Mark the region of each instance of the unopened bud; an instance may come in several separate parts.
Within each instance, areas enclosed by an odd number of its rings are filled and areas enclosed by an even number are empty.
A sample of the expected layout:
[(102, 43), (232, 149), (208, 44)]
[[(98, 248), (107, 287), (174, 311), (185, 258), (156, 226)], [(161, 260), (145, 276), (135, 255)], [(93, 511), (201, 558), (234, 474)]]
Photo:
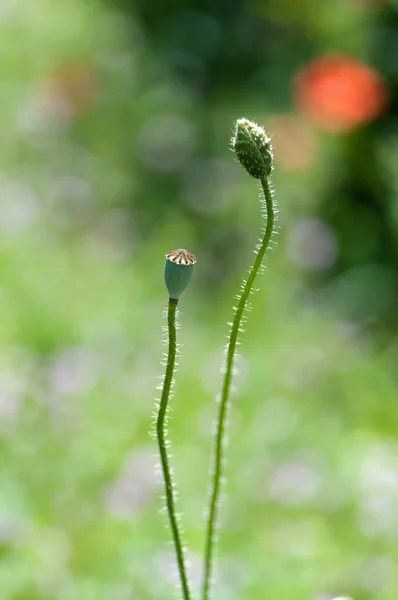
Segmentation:
[(242, 118), (236, 121), (234, 135), (232, 139), (232, 145), (239, 161), (252, 177), (259, 179), (270, 176), (273, 166), (273, 153), (270, 136), (269, 138), (264, 129), (256, 124), (244, 118)]

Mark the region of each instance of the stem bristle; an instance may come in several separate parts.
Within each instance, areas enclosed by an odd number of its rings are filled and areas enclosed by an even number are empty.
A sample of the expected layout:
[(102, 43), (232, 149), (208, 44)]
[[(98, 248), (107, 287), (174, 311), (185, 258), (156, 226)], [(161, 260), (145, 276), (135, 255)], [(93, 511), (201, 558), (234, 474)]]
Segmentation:
[(233, 141), (235, 149), (239, 133), (241, 140), (239, 160), (252, 176), (260, 178), (262, 186), (261, 203), (262, 208), (261, 213), (266, 220), (263, 237), (255, 247), (255, 258), (247, 279), (244, 279), (240, 287), (240, 292), (237, 296), (238, 302), (233, 308), (233, 322), (227, 324), (231, 327), (226, 348), (225, 367), (221, 395), (219, 399), (212, 477), (209, 506), (207, 513), (206, 524), (204, 570), (202, 592), (202, 600), (208, 600), (213, 586), (214, 556), (214, 551), (217, 535), (219, 509), (221, 505), (222, 489), (224, 481), (225, 451), (227, 440), (227, 424), (229, 404), (232, 389), (232, 377), (235, 371), (237, 353), (236, 349), (239, 344), (239, 334), (244, 332), (241, 326), (246, 322), (245, 312), (250, 310), (248, 299), (255, 289), (253, 285), (258, 272), (263, 272), (262, 263), (265, 253), (269, 246), (273, 231), (275, 218), (273, 193), (267, 177), (266, 169), (271, 170), (273, 161), (267, 164), (269, 156), (258, 152), (258, 147), (253, 149), (253, 155), (248, 158), (245, 144), (251, 142), (247, 135), (247, 122), (245, 121), (242, 125), (240, 132), (238, 121), (236, 137)]

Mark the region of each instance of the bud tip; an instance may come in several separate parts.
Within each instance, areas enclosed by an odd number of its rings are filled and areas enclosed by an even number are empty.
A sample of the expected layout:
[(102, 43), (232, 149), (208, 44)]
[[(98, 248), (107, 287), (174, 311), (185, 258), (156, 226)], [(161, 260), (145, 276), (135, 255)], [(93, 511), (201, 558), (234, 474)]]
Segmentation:
[(235, 131), (232, 140), (232, 145), (239, 161), (252, 177), (259, 179), (267, 177), (271, 174), (273, 166), (273, 152), (270, 138), (266, 133), (264, 129), (255, 123), (245, 118), (239, 118), (235, 124)]

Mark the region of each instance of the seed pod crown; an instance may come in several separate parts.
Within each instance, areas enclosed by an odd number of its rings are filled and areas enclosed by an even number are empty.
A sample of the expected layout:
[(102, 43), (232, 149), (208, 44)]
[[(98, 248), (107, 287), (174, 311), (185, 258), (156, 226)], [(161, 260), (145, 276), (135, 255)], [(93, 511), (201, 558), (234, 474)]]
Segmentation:
[(196, 263), (196, 257), (184, 249), (178, 249), (169, 252), (166, 254), (165, 273), (165, 282), (169, 293), (169, 297), (173, 300), (178, 300), (180, 295), (186, 288), (192, 278), (194, 266)]

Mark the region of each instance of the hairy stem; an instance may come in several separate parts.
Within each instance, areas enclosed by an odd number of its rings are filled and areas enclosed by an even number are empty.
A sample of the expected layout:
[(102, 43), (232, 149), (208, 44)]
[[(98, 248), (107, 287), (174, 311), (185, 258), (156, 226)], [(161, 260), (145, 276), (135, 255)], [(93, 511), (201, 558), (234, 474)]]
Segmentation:
[(271, 238), (274, 224), (274, 210), (271, 190), (268, 180), (264, 177), (261, 182), (264, 193), (267, 220), (264, 235), (259, 247), (248, 277), (241, 290), (233, 321), (227, 348), (226, 365), (219, 405), (216, 432), (209, 508), (207, 516), (204, 559), (204, 568), (202, 594), (203, 600), (208, 600), (211, 592), (213, 566), (214, 568), (214, 553), (215, 539), (218, 523), (218, 513), (220, 505), (220, 495), (224, 464), (224, 454), (226, 439), (226, 420), (230, 396), (230, 392), (236, 348), (241, 321), (247, 301)]
[(156, 427), (158, 443), (165, 486), (166, 498), (166, 503), (176, 555), (181, 586), (184, 600), (190, 600), (190, 593), (184, 558), (184, 552), (180, 534), (175, 506), (174, 488), (167, 450), (167, 446), (165, 430), (165, 421), (172, 383), (175, 364), (177, 343), (176, 342), (176, 314), (178, 301), (170, 299), (168, 305), (168, 355), (165, 375), (159, 408)]

